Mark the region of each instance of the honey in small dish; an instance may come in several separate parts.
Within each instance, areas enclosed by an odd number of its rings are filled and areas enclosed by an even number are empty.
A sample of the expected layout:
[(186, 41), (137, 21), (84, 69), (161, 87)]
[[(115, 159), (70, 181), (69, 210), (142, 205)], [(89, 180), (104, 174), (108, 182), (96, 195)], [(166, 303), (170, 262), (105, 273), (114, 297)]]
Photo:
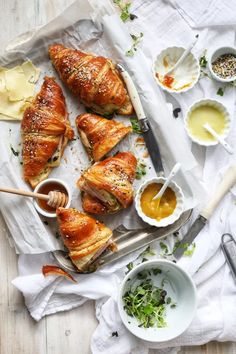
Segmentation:
[(190, 114), (188, 120), (188, 127), (190, 132), (192, 136), (202, 141), (215, 141), (215, 138), (204, 128), (204, 124), (208, 123), (219, 135), (223, 135), (226, 125), (226, 120), (224, 114), (220, 110), (215, 107), (207, 105), (203, 105), (195, 108)]
[(177, 201), (175, 193), (172, 189), (168, 187), (164, 193), (160, 200), (153, 200), (154, 196), (159, 192), (163, 184), (159, 183), (150, 183), (144, 190), (141, 195), (140, 202), (143, 213), (147, 216), (158, 221), (171, 215), (174, 211), (176, 207)]
[[(43, 185), (39, 188), (38, 193), (44, 194), (48, 195), (50, 191), (57, 191), (63, 193), (68, 196), (68, 194), (66, 188), (61, 184), (57, 182), (53, 181), (54, 182), (49, 182)], [(42, 209), (50, 213), (50, 212), (54, 214), (56, 209), (48, 205), (46, 200), (37, 199), (37, 202)]]

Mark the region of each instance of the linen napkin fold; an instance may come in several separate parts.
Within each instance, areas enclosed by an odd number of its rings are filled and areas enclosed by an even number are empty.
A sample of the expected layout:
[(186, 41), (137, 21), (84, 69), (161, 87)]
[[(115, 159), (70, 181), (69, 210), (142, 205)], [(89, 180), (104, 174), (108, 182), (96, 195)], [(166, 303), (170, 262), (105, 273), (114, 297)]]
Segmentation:
[[(12, 282), (24, 293), (26, 303), (32, 316), (38, 321), (44, 315), (78, 306), (88, 299), (96, 299), (96, 314), (99, 324), (92, 337), (91, 347), (93, 354), (107, 354), (111, 352), (115, 354), (148, 354), (148, 348), (155, 347), (160, 349), (160, 353), (174, 353), (178, 350), (173, 348), (185, 345), (198, 345), (213, 340), (225, 341), (230, 340), (236, 341), (236, 287), (231, 274), (220, 249), (221, 236), (225, 231), (234, 234), (236, 225), (235, 210), (235, 188), (223, 200), (209, 222), (196, 239), (196, 247), (192, 257), (184, 257), (178, 263), (192, 276), (198, 291), (198, 308), (194, 319), (187, 331), (177, 338), (168, 342), (157, 344), (141, 342), (124, 328), (118, 315), (116, 299), (119, 285), (127, 270), (126, 266), (130, 261), (140, 262), (139, 254), (142, 250), (134, 253), (109, 266), (104, 267), (92, 275), (76, 275), (78, 284), (71, 284), (67, 281), (50, 277), (44, 280), (41, 274), (41, 266), (46, 263), (54, 264), (50, 254), (40, 255), (20, 255), (19, 260), (19, 277)], [(189, 25), (196, 27), (191, 21), (185, 22), (186, 17), (181, 11), (181, 5), (187, 13), (189, 18), (195, 18), (195, 11), (194, 7), (187, 6), (187, 1), (170, 2), (164, 1), (149, 1), (145, 2), (138, 0), (134, 3), (132, 10), (139, 18), (132, 23), (132, 28), (136, 28), (137, 32), (144, 28), (145, 42), (143, 49), (149, 65), (156, 53), (166, 46), (173, 44), (186, 46), (187, 42), (193, 38), (196, 31), (191, 29)], [(208, 148), (206, 152), (204, 148), (194, 146), (193, 150), (197, 159), (202, 165), (202, 178), (208, 195), (212, 195), (228, 164), (235, 161), (235, 155), (229, 156), (220, 146)], [(219, 85), (209, 79), (205, 78), (200, 80), (197, 86), (186, 94), (173, 95), (184, 112), (193, 100), (205, 97), (211, 97), (219, 99), (226, 104), (231, 114), (234, 114), (235, 96), (234, 90), (227, 88), (223, 97), (219, 97), (216, 93)], [(207, 16), (203, 27), (199, 29), (200, 37), (194, 51), (199, 57), (204, 49), (212, 48), (220, 44), (234, 44), (234, 33), (232, 29), (215, 27), (218, 23), (214, 22), (214, 27), (207, 28)], [(162, 251), (158, 241), (151, 246), (156, 254), (153, 258), (161, 255)], [(236, 128), (234, 123), (228, 139), (231, 144), (235, 141), (236, 133)], [(198, 10), (206, 11), (210, 3), (205, 1), (200, 1), (201, 7), (197, 6)], [(171, 236), (165, 241), (170, 251), (175, 241), (175, 237)], [(217, 3), (222, 11), (227, 4)], [(213, 17), (209, 17), (209, 27), (213, 22)], [(112, 332), (118, 332), (118, 337), (112, 336)], [(181, 230), (181, 234), (186, 231), (189, 225)], [(193, 216), (198, 215), (196, 209)], [(230, 4), (228, 10), (227, 15), (230, 11)]]

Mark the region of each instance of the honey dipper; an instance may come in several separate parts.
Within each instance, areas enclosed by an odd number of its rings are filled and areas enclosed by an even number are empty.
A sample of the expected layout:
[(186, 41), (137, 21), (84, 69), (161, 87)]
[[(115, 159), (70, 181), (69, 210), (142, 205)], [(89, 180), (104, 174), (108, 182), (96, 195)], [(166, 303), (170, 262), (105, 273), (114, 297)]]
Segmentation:
[(47, 194), (44, 194), (27, 191), (21, 190), (22, 189), (6, 188), (0, 187), (0, 192), (4, 192), (14, 194), (20, 195), (28, 197), (31, 197), (39, 199), (46, 200), (48, 205), (52, 207), (52, 208), (63, 207), (68, 203), (68, 196), (65, 194), (61, 192), (57, 191), (51, 191)]

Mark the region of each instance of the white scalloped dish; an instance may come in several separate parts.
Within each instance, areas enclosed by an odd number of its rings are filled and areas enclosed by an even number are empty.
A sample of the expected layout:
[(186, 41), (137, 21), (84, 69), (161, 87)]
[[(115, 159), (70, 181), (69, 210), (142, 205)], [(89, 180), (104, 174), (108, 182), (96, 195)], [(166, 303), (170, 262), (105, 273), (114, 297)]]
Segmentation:
[[(169, 185), (169, 192), (168, 192), (168, 188), (165, 192), (162, 198), (158, 209), (162, 214), (161, 218), (156, 218), (152, 212), (156, 213), (155, 208), (155, 203), (152, 207), (152, 211), (150, 213), (149, 207), (150, 203), (153, 203), (152, 199), (155, 194), (152, 196), (152, 191), (150, 190), (155, 184), (159, 184), (163, 185), (166, 180), (164, 177), (157, 177), (146, 181), (142, 184), (137, 192), (135, 199), (135, 206), (138, 214), (142, 219), (145, 222), (153, 226), (160, 227), (164, 227), (173, 223), (178, 220), (184, 209), (184, 198), (183, 193), (181, 189), (175, 182), (171, 181)], [(169, 208), (172, 209), (170, 214)], [(175, 205), (172, 203), (176, 201)], [(147, 207), (145, 209), (145, 202)], [(169, 193), (167, 196), (165, 193)]]
[(169, 47), (159, 53), (154, 63), (153, 68), (153, 73), (157, 83), (161, 88), (169, 92), (181, 93), (190, 90), (197, 82), (199, 78), (200, 73), (200, 69), (198, 61), (192, 53), (190, 52), (181, 65), (175, 69), (173, 73), (165, 77), (165, 73), (172, 68), (184, 52), (185, 48), (181, 47)]
[(189, 108), (184, 120), (185, 128), (190, 138), (196, 143), (200, 145), (206, 146), (210, 146), (217, 145), (218, 141), (209, 133), (204, 129), (203, 124), (207, 123), (224, 139), (226, 138), (230, 130), (231, 126), (231, 118), (225, 106), (221, 102), (211, 99), (204, 99), (196, 102)]

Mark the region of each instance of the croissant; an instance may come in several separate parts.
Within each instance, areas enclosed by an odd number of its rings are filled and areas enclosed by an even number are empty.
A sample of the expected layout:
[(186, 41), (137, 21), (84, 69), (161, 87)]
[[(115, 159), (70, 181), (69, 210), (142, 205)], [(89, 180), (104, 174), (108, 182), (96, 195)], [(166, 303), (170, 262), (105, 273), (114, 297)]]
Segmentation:
[(53, 64), (54, 65), (62, 80), (76, 96), (78, 96), (82, 103), (93, 111), (102, 115), (108, 115), (116, 112), (122, 115), (127, 115), (132, 114), (133, 108), (129, 97), (123, 82), (119, 74), (111, 60), (100, 56), (95, 56), (92, 54), (85, 53), (75, 49), (67, 48), (60, 44), (54, 44), (49, 47), (49, 54)]
[(82, 198), (82, 205), (85, 212), (97, 214), (107, 214), (116, 212), (123, 208), (126, 208), (132, 204), (133, 200), (133, 192), (132, 183), (135, 177), (135, 174), (137, 161), (133, 154), (129, 152), (121, 152), (114, 156), (97, 163), (84, 172), (83, 174), (77, 182), (77, 185), (83, 193), (81, 194)]
[(102, 223), (83, 213), (75, 209), (71, 208), (67, 209), (63, 208), (58, 208), (56, 212), (62, 238), (64, 244), (69, 251), (69, 256), (74, 264), (80, 272), (86, 270), (91, 263), (112, 243), (111, 236), (112, 238), (112, 231)]
[(126, 135), (132, 131), (131, 126), (127, 127), (120, 122), (113, 120), (108, 120), (97, 115), (88, 113), (79, 115), (76, 119), (76, 124), (79, 134), (84, 145), (91, 159), (95, 161), (99, 161), (123, 139)]
[(68, 140), (73, 138), (74, 134), (69, 122), (67, 113), (65, 100), (60, 86), (55, 82), (54, 78), (46, 77), (40, 91), (32, 103), (26, 108), (21, 125), (21, 132), (23, 148), (22, 152), (23, 164), (23, 174), (24, 178), (33, 188), (41, 181), (47, 178), (50, 172), (53, 167), (59, 166), (64, 149), (66, 147)]

